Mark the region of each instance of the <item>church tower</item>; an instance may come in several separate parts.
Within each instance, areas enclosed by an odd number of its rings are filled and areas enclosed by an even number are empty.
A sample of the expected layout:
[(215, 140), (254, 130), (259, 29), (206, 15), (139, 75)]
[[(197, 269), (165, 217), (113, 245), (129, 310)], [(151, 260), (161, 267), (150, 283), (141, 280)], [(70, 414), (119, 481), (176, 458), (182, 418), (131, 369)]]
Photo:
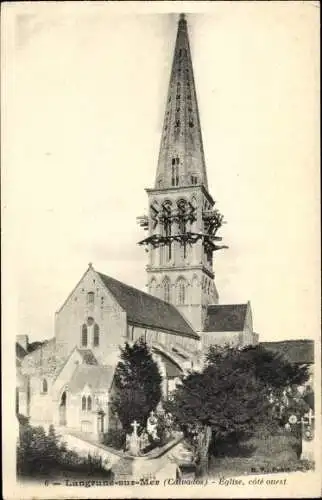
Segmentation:
[(149, 215), (138, 218), (140, 224), (148, 233), (148, 237), (138, 244), (146, 246), (149, 256), (147, 268), (149, 293), (175, 305), (190, 322), (196, 331), (203, 331), (208, 304), (218, 304), (218, 295), (215, 284), (213, 266), (213, 252), (223, 247), (214, 243), (222, 239), (215, 235), (223, 222), (223, 217), (214, 207), (215, 203), (208, 190), (208, 185), (201, 130), (186, 19), (182, 13), (179, 20), (165, 113), (154, 189), (147, 189), (149, 204)]

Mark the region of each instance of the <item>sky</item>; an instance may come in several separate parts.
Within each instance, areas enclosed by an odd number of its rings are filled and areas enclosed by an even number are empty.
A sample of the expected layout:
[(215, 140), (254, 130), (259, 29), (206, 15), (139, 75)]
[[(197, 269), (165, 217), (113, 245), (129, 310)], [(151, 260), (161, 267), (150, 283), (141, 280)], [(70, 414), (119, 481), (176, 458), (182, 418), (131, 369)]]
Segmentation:
[[(136, 217), (148, 212), (145, 188), (153, 187), (179, 10), (184, 4), (161, 2), (125, 3), (75, 2), (40, 4), (7, 4), (2, 16), (3, 55), (4, 73), (2, 87), (2, 141), (3, 285), (10, 304), (10, 334), (28, 334), (31, 341), (53, 337), (55, 313), (92, 261), (95, 269), (144, 290), (146, 283), (145, 267), (147, 259), (144, 249), (136, 244), (146, 236), (136, 222)], [(220, 234), (229, 249), (215, 252), (214, 265), (220, 304), (251, 301), (255, 330), (263, 341), (298, 338), (316, 338), (319, 331), (320, 257), (319, 220), (319, 13), (315, 2), (189, 2), (186, 7), (188, 25), (210, 191), (227, 222)]]

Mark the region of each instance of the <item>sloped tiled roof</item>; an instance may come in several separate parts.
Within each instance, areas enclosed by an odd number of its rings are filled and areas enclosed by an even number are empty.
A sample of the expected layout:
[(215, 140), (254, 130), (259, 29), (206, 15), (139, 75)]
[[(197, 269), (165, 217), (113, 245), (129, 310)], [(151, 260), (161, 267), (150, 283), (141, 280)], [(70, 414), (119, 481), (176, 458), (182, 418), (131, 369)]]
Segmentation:
[(162, 357), (164, 358), (162, 359), (165, 365), (167, 378), (178, 377), (180, 377), (183, 373), (178, 366), (166, 357)]
[(44, 343), (35, 350), (28, 354), (22, 359), (21, 365), (22, 373), (30, 375), (35, 375), (40, 373), (49, 376), (54, 376), (62, 367), (66, 360), (66, 355), (61, 353), (56, 344), (55, 338), (52, 338)]
[(243, 330), (245, 322), (247, 310), (247, 304), (231, 304), (227, 305), (209, 305), (208, 307), (207, 316), (204, 329), (205, 332), (218, 332), (241, 331)]
[(128, 322), (139, 324), (143, 326), (162, 330), (166, 330), (185, 335), (199, 340), (199, 337), (176, 308), (172, 305), (160, 299), (153, 296), (105, 275), (101, 273), (98, 273), (106, 287), (110, 291), (122, 308), (126, 311)]
[(260, 344), (267, 349), (283, 354), (291, 363), (304, 364), (310, 364), (314, 363), (314, 340), (302, 339), (304, 340), (292, 340), (269, 342), (261, 342)]
[(77, 393), (83, 390), (86, 385), (90, 386), (93, 391), (108, 391), (111, 386), (114, 374), (115, 367), (98, 365), (80, 364), (76, 369), (68, 385), (69, 389), (72, 393)]
[(93, 353), (90, 349), (77, 349), (80, 354), (82, 357), (84, 363), (86, 364), (93, 365), (97, 365), (98, 363)]

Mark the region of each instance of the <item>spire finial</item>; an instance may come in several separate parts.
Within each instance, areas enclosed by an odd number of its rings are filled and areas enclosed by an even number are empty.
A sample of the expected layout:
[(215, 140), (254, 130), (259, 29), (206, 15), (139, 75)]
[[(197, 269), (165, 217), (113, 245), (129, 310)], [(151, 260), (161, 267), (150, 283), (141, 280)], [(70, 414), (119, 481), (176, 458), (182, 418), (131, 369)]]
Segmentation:
[(202, 143), (202, 139), (200, 123), (189, 43), (189, 38), (186, 14), (178, 12), (176, 16), (177, 20), (177, 32), (171, 73), (162, 134), (155, 185), (156, 188), (176, 187), (180, 180), (180, 185), (203, 184), (207, 190), (207, 175)]

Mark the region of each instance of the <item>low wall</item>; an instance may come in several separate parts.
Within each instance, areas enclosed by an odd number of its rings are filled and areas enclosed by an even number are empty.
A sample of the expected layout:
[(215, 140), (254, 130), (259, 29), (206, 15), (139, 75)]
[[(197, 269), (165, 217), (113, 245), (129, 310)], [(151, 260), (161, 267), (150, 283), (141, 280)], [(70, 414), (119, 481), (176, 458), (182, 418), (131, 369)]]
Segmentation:
[(67, 448), (76, 452), (81, 456), (87, 456), (89, 453), (93, 456), (98, 456), (102, 458), (103, 464), (107, 470), (112, 468), (120, 459), (120, 457), (110, 452), (101, 446), (95, 444), (74, 435), (70, 434), (65, 434), (62, 436), (62, 440), (66, 443)]
[(111, 449), (99, 443), (96, 443), (73, 433), (67, 433), (62, 436), (62, 440), (65, 442), (67, 447), (82, 456), (86, 456), (89, 454), (101, 457), (104, 465), (107, 470), (111, 469), (116, 475), (115, 480), (128, 477), (139, 480), (152, 477), (166, 474), (166, 478), (176, 478), (177, 465), (173, 459), (172, 455), (180, 444), (182, 440), (181, 436), (166, 445), (163, 448), (156, 450), (153, 456), (133, 457)]

